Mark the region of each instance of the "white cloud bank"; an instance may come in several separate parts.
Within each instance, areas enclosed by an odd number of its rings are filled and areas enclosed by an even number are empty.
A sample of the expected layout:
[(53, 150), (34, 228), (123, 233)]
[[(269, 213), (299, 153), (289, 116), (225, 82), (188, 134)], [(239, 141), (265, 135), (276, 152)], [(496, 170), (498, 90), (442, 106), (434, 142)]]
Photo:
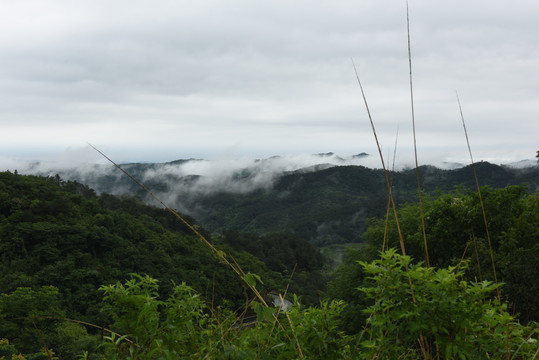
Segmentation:
[[(377, 153), (351, 64), (350, 56), (357, 62), (384, 151), (391, 152), (397, 127), (400, 131), (398, 158), (406, 159), (413, 153), (409, 98), (405, 0), (312, 2), (308, 1), (162, 1), (158, 2), (85, 0), (75, 2), (30, 0), (3, 2), (0, 17), (0, 156), (7, 162), (16, 160), (55, 160), (67, 149), (78, 149), (90, 141), (118, 161), (168, 161), (180, 158), (217, 158), (228, 152), (237, 157), (263, 158), (275, 155), (333, 152), (341, 154)], [(535, 74), (539, 65), (539, 50), (536, 39), (539, 28), (539, 3), (535, 0), (502, 1), (492, 0), (439, 2), (411, 0), (410, 7), (416, 122), (420, 163), (467, 160), (467, 153), (454, 92), (459, 91), (475, 158), (497, 162), (507, 162), (533, 157), (538, 149), (539, 119), (539, 79)]]

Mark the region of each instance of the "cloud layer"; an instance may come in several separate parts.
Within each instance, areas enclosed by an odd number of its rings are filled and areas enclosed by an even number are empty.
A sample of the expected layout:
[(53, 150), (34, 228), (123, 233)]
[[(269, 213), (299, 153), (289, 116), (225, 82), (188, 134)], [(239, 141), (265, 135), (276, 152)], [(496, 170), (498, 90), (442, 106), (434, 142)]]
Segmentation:
[[(405, 2), (401, 0), (312, 2), (188, 1), (79, 1), (75, 2), (30, 0), (4, 3), (0, 19), (0, 122), (3, 137), (0, 152), (5, 159), (41, 160), (54, 158), (68, 150), (92, 142), (119, 161), (165, 161), (181, 158), (218, 158), (228, 154), (254, 157), (334, 151), (340, 153), (377, 152), (349, 58), (357, 63), (385, 153), (391, 151), (398, 127), (400, 153), (406, 158), (412, 150), (408, 73)], [(539, 63), (536, 35), (539, 31), (539, 4), (534, 0), (521, 0), (509, 6), (504, 1), (457, 1), (442, 3), (419, 0), (410, 2), (416, 123), (420, 162), (434, 155), (440, 161), (462, 161), (468, 157), (454, 92), (458, 89), (476, 158), (500, 162), (532, 157), (537, 149), (539, 77), (534, 76)]]

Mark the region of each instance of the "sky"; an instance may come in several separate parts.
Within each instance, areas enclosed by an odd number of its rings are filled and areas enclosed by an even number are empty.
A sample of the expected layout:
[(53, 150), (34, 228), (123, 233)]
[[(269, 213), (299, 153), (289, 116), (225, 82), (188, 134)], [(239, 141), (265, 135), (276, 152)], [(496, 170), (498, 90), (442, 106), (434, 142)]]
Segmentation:
[[(376, 156), (377, 148), (351, 60), (356, 64), (385, 158), (392, 157), (397, 143), (396, 162), (409, 163), (414, 155), (413, 143), (405, 0), (263, 1), (241, 0), (221, 1), (61, 0), (0, 0), (0, 168), (6, 169), (27, 161), (78, 162), (104, 161), (88, 144), (92, 144), (118, 162), (163, 162), (178, 159), (266, 158), (275, 155), (293, 155), (333, 152), (344, 157), (365, 152)], [(458, 91), (475, 161), (483, 160), (502, 163), (534, 158), (539, 145), (539, 1), (533, 0), (444, 1), (409, 0), (409, 9), (416, 139), (419, 163), (470, 162), (456, 96)]]

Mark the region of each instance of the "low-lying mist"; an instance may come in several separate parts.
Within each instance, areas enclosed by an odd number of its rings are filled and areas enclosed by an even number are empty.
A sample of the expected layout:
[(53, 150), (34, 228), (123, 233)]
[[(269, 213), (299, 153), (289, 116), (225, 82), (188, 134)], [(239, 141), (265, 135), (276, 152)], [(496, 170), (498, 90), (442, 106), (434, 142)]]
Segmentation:
[[(288, 155), (257, 159), (246, 157), (224, 157), (211, 160), (195, 159), (185, 159), (162, 163), (136, 163), (120, 164), (124, 169), (149, 188), (166, 203), (182, 211), (193, 214), (197, 205), (196, 199), (221, 192), (230, 193), (246, 193), (261, 189), (270, 189), (281, 176), (291, 172), (310, 172), (336, 166), (364, 166), (370, 168), (381, 168), (379, 157), (364, 153), (345, 157), (331, 153)], [(17, 171), (22, 174), (46, 176), (59, 176), (64, 180), (78, 181), (94, 189), (99, 193), (105, 192), (117, 195), (145, 195), (127, 176), (89, 147), (68, 151), (54, 161), (30, 162), (22, 162), (0, 157), (0, 168), (4, 170)], [(446, 162), (434, 164), (438, 167), (448, 169), (462, 166), (462, 164)], [(401, 160), (399, 170), (410, 166)]]
[[(295, 171), (310, 172), (334, 166), (360, 165), (370, 167), (374, 166), (376, 159), (364, 153), (347, 157), (341, 157), (333, 153), (307, 154), (269, 157), (265, 159), (255, 159), (246, 157), (234, 158), (220, 158), (212, 160), (194, 159), (177, 160), (164, 163), (138, 163), (120, 164), (123, 168), (144, 184), (161, 184), (160, 188), (166, 187), (168, 191), (177, 194), (192, 194), (201, 195), (222, 192), (244, 193), (258, 189), (271, 187), (276, 179), (284, 174)], [(130, 191), (131, 186), (123, 186), (127, 177), (113, 165), (95, 156), (88, 156), (87, 152), (80, 152), (73, 154), (65, 155), (54, 161), (32, 162), (22, 162), (9, 159), (0, 159), (0, 165), (3, 170), (16, 171), (22, 174), (45, 176), (59, 176), (64, 180), (78, 181), (93, 188), (99, 193), (106, 190), (115, 194), (124, 194)], [(110, 182), (117, 183), (115, 188), (111, 191)]]

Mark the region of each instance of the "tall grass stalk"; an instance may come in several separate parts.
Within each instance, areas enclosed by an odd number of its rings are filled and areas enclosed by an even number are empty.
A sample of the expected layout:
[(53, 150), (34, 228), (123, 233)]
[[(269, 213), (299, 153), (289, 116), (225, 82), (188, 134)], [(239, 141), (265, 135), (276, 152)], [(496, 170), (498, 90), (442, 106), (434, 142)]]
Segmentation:
[(410, 93), (411, 113), (413, 133), (414, 152), (417, 184), (419, 201), (420, 215), (424, 242), (425, 256), (427, 267), (430, 267), (430, 263), (429, 256), (426, 233), (422, 200), (419, 172), (419, 171), (415, 125), (414, 97), (413, 92), (412, 60), (411, 51), (410, 21), (409, 20), (409, 11), (408, 0), (406, 3), (407, 25), (408, 54), (409, 72), (409, 83)]
[[(400, 227), (397, 213), (396, 206), (392, 192), (392, 184), (389, 178), (388, 172), (384, 161), (380, 145), (372, 117), (361, 81), (355, 64), (352, 58), (352, 62), (358, 83), (366, 109), (377, 146), (383, 169), (386, 181), (388, 193), (393, 209), (396, 224), (398, 232), (402, 255), (406, 255), (404, 240)], [(418, 340), (424, 359), (428, 359), (426, 349), (426, 343), (422, 333)], [(415, 291), (410, 277), (408, 280), (413, 301), (416, 302)]]
[[(170, 212), (179, 220), (189, 228), (198, 238), (198, 239), (210, 249), (215, 257), (230, 267), (252, 291), (256, 297), (265, 307), (269, 307), (264, 298), (256, 288), (255, 286), (257, 276), (253, 276), (253, 274), (245, 274), (241, 267), (231, 255), (232, 262), (228, 260), (227, 255), (224, 251), (216, 249), (195, 227), (187, 221), (176, 211), (167, 205), (149, 189), (120, 166), (105, 154), (91, 144), (88, 144), (96, 151), (120, 170), (150, 195)], [(303, 359), (304, 355), (299, 340), (296, 336), (293, 325), (287, 313), (287, 317), (293, 332), (296, 342), (299, 358)], [(273, 314), (274, 322), (278, 326), (283, 329), (284, 328), (276, 314)], [(212, 349), (204, 358), (208, 358), (214, 350)], [(285, 303), (282, 299), (280, 303)], [(280, 298), (284, 298), (279, 294)]]
[[(284, 296), (283, 294), (282, 298), (285, 299), (288, 292), (289, 286), (295, 273), (297, 267), (297, 263), (296, 263), (289, 278), (289, 280), (285, 289)], [(272, 327), (270, 331), (270, 335), (272, 335), (275, 329), (275, 326), (278, 325), (282, 327), (282, 325), (276, 321), (274, 321), (272, 325)], [(282, 306), (278, 306), (277, 309), (277, 315), (278, 317), (281, 311), (282, 307)], [(270, 338), (269, 340), (269, 337), (266, 345), (269, 345)], [(284, 304), (284, 300), (281, 300), (281, 305)], [(288, 336), (287, 334), (288, 339), (291, 340)], [(281, 297), (280, 293), (279, 296)]]
[[(422, 233), (424, 242), (425, 257), (427, 268), (430, 268), (430, 263), (422, 198), (417, 150), (417, 143), (415, 121), (412, 62), (411, 49), (410, 22), (408, 1), (406, 1), (407, 36), (408, 50), (409, 77), (410, 97), (415, 162), (417, 186), (419, 203)], [(389, 213), (389, 200), (393, 208), (401, 247), (402, 254), (406, 255), (405, 247), (403, 237), (399, 223), (392, 191), (392, 180), (390, 181), (388, 176), (388, 172), (385, 165), (376, 131), (363, 87), (360, 80), (357, 68), (352, 60), (356, 76), (362, 95), (372, 129), (375, 139), (386, 180), (388, 191), (388, 211)], [(470, 155), (484, 222), (489, 248), (495, 284), (498, 285), (492, 246), (486, 215), (477, 174), (475, 166), (459, 97), (457, 93), (457, 99), (468, 148)], [(432, 349), (421, 331), (417, 340), (424, 359), (432, 359)], [(416, 301), (412, 284), (411, 279), (409, 279), (412, 298), (415, 304)], [(386, 228), (382, 250), (385, 248), (387, 228), (388, 212), (386, 216)], [(459, 267), (465, 256), (469, 244), (468, 242), (466, 248), (459, 263)], [(498, 301), (500, 299), (499, 287), (497, 285), (496, 289)], [(439, 357), (439, 350), (436, 346), (436, 357)], [(509, 345), (507, 343), (507, 350)]]
[[(296, 329), (290, 317), (289, 313), (286, 310), (284, 313), (289, 323), (291, 331), (294, 337), (298, 351), (298, 352), (300, 359), (304, 359), (304, 356), (300, 342), (297, 336)], [(279, 298), (280, 304), (285, 304), (283, 296), (279, 293)]]
[[(421, 228), (423, 232), (423, 241), (425, 248), (425, 259), (427, 263), (427, 268), (430, 268), (429, 253), (427, 242), (427, 235), (425, 231), (425, 218), (423, 214), (423, 202), (421, 198), (421, 186), (419, 180), (419, 165), (417, 161), (417, 145), (415, 131), (414, 93), (414, 88), (412, 82), (412, 48), (410, 38), (410, 14), (408, 6), (408, 0), (406, 0), (406, 27), (408, 38), (408, 67), (410, 70), (410, 102), (412, 113), (412, 127), (414, 135), (414, 146), (415, 168), (417, 183), (417, 193), (419, 197), (419, 209), (421, 216)], [(427, 359), (430, 358), (427, 344), (422, 332), (421, 332), (418, 340), (423, 358)]]
[[(386, 243), (388, 244), (389, 217), (391, 204), (391, 199), (388, 194), (387, 200), (385, 225), (383, 242), (382, 247), (382, 252), (385, 251)], [(396, 150), (397, 150), (398, 134), (399, 130), (397, 126), (397, 131), (396, 133), (394, 149), (393, 153), (392, 166), (390, 182), (390, 186), (392, 189), (394, 177), (395, 172)], [(387, 251), (389, 248), (388, 246)]]
[(168, 206), (149, 189), (120, 166), (105, 154), (91, 144), (88, 145), (91, 147), (125, 174), (139, 186), (163, 206), (194, 233), (202, 243), (208, 247), (216, 258), (230, 267), (243, 281), (253, 292), (258, 299), (264, 306), (269, 307), (263, 297), (255, 287), (253, 284), (253, 276), (248, 281), (248, 274), (245, 274), (239, 264), (232, 258), (233, 263), (229, 261), (225, 252), (216, 248), (191, 224), (187, 221), (176, 211)]
[(382, 165), (387, 185), (388, 195), (392, 205), (394, 214), (399, 237), (401, 250), (402, 254), (406, 256), (406, 253), (403, 236), (400, 227), (397, 214), (396, 205), (392, 193), (392, 188), (387, 169), (385, 164), (377, 134), (375, 127), (368, 104), (364, 90), (360, 79), (358, 71), (353, 59), (351, 59), (354, 70), (358, 84), (360, 88), (362, 96), (366, 109), (373, 133)]
[[(467, 131), (466, 124), (464, 118), (461, 104), (460, 99), (457, 91), (456, 96), (458, 105), (466, 140), (471, 162), (472, 167), (477, 188), (484, 224), (489, 247), (489, 252), (491, 260), (494, 279), (496, 284), (498, 284), (497, 275), (495, 265), (491, 240), (488, 225), (486, 214), (483, 201), (479, 182), (471, 148)], [(498, 300), (500, 300), (499, 286), (496, 288)]]
[[(41, 316), (33, 316), (25, 317), (25, 319), (40, 319), (59, 320), (79, 324), (95, 328), (100, 330), (103, 337), (103, 333), (108, 333), (119, 338), (123, 336), (122, 335), (114, 331), (103, 326), (100, 326), (89, 322), (68, 318), (64, 317), (50, 316), (39, 315)], [(124, 340), (139, 348), (141, 346), (128, 338), (126, 337), (122, 340)], [(1, 360), (4, 358), (0, 358)]]

